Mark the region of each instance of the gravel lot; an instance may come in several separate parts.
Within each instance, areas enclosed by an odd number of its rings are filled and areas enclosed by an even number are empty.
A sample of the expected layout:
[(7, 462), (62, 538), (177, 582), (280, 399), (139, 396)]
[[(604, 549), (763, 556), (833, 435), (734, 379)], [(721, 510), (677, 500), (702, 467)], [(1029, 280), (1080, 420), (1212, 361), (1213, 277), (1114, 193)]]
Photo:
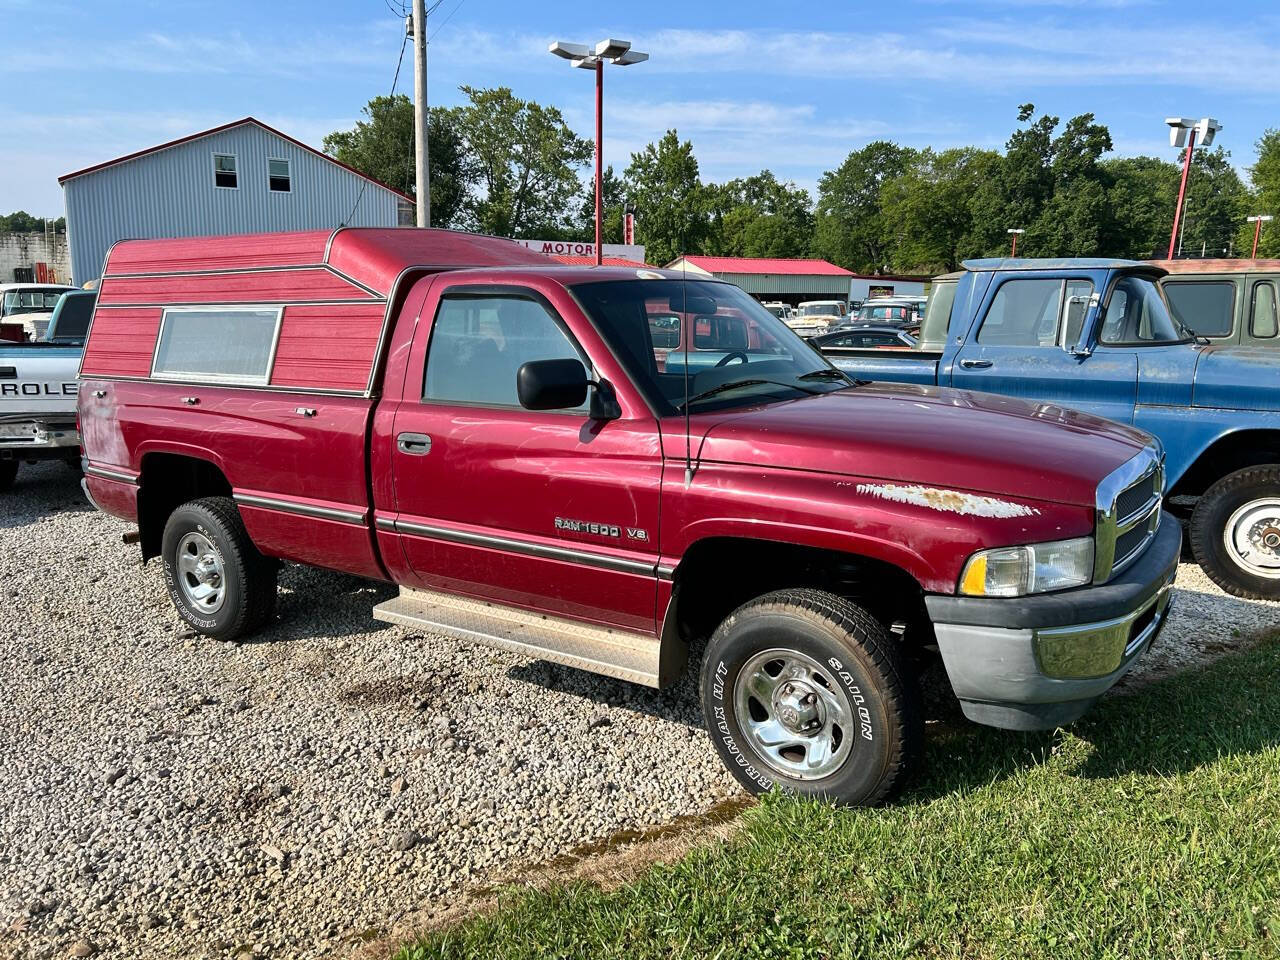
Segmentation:
[[(521, 864), (538, 862), (617, 832), (704, 811), (737, 792), (702, 730), (691, 676), (666, 694), (375, 623), (369, 609), (393, 590), (352, 578), (297, 567), (283, 571), (279, 623), (250, 644), (216, 644), (185, 632), (171, 608), (156, 567), (142, 568), (118, 521), (91, 511), (65, 467), (24, 467), (14, 491), (0, 499), (0, 942), (0, 955), (150, 957), (309, 956), (345, 952), (422, 906), (447, 907), (456, 893)], [(1280, 608), (1225, 597), (1192, 565), (1180, 571), (1174, 620), (1138, 677), (1169, 672), (1230, 649), (1258, 631), (1280, 627)]]

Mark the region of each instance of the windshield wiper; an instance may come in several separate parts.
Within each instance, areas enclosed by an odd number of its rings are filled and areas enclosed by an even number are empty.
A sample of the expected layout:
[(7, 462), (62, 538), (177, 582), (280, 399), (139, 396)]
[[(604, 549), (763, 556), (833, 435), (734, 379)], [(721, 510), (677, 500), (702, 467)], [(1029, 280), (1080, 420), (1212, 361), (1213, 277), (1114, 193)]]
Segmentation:
[(841, 371), (835, 368), (822, 368), (800, 375), (796, 379), (803, 380), (844, 380), (847, 382), (851, 382), (849, 377)]
[(702, 392), (690, 398), (677, 409), (681, 409), (694, 403), (714, 396), (732, 389), (743, 387), (769, 384), (799, 391), (810, 395), (822, 393), (823, 391), (809, 388), (800, 384), (761, 378), (752, 378), (727, 382)]

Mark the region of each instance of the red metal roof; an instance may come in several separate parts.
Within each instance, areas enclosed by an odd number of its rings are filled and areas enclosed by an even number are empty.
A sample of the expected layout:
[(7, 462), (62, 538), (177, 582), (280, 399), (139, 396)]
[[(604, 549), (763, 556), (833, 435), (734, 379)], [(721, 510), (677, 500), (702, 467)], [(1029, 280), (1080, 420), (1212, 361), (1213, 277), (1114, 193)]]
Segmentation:
[[(552, 254), (547, 255), (562, 264), (573, 266), (595, 266), (595, 257)], [(604, 256), (602, 260), (602, 266), (644, 268), (649, 265), (643, 263), (624, 258)]]
[(683, 258), (689, 263), (710, 273), (842, 276), (853, 277), (852, 273), (827, 261), (820, 259), (786, 258), (754, 258), (690, 255)]
[(250, 116), (132, 153), (66, 174), (57, 178), (60, 185), (71, 179), (91, 173), (125, 162), (246, 124), (254, 124), (265, 130), (370, 182), (385, 189), (410, 202), (415, 202), (413, 197), (361, 172), (350, 166)]

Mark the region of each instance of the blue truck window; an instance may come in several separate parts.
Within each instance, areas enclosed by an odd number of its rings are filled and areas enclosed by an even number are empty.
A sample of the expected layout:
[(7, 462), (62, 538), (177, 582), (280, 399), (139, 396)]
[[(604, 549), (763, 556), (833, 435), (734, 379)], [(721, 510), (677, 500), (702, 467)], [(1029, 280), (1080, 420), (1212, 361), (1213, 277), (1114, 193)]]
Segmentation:
[(1276, 338), (1278, 331), (1277, 304), (1275, 286), (1271, 281), (1255, 282), (1253, 289), (1250, 329), (1252, 337), (1260, 339)]
[(1121, 345), (1132, 346), (1177, 343), (1187, 339), (1177, 324), (1170, 316), (1154, 282), (1142, 276), (1124, 275), (1116, 281), (1107, 300), (1099, 341), (1104, 345), (1113, 346)]
[(982, 344), (1010, 346), (1051, 346), (1056, 344), (1063, 288), (1062, 279), (1012, 279), (1000, 286), (985, 317), (977, 339)]
[(1198, 335), (1213, 338), (1230, 336), (1233, 331), (1234, 317), (1235, 283), (1228, 281), (1194, 282), (1181, 281), (1175, 282), (1165, 281), (1165, 292), (1173, 315), (1185, 326)]

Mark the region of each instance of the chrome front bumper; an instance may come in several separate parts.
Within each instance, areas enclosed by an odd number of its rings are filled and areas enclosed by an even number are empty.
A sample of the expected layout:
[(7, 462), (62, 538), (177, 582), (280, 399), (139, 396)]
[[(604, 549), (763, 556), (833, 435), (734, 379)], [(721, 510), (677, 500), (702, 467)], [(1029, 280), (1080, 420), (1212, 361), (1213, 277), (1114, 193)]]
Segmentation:
[(1100, 586), (1009, 600), (938, 597), (926, 598), (947, 674), (967, 716), (977, 722), (1009, 729), (1048, 729), (1076, 720), (1145, 653), (1167, 621), (1181, 547), (1181, 526), (1171, 519), (1161, 524), (1146, 551), (1113, 580)]

